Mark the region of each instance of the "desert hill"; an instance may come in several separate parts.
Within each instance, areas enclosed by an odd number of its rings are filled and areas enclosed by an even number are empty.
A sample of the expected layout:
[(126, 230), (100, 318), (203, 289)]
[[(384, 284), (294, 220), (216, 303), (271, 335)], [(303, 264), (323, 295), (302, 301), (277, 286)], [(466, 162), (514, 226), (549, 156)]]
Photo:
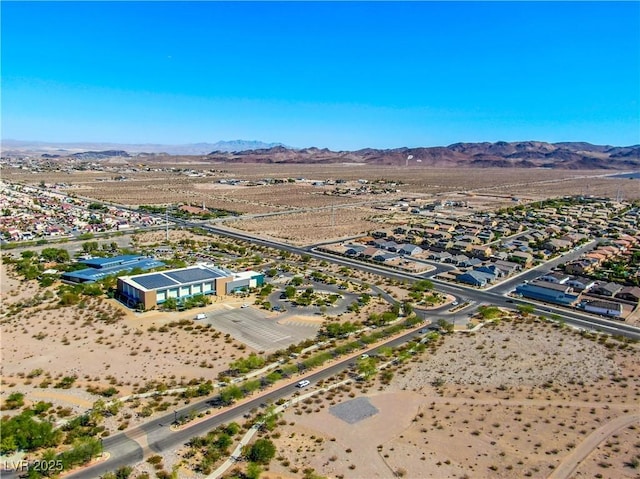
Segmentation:
[(275, 143), (239, 140), (183, 145), (157, 145), (91, 144), (109, 148), (87, 150), (80, 148), (89, 144), (51, 144), (3, 140), (3, 156), (37, 155), (43, 158), (56, 159), (68, 158), (97, 161), (115, 157), (124, 158), (131, 156), (145, 161), (177, 163), (196, 160), (202, 162), (233, 163), (294, 164), (363, 164), (367, 165), (454, 168), (472, 167), (477, 168), (539, 168), (574, 169), (640, 170), (640, 145), (625, 146), (595, 145), (584, 142), (567, 142), (551, 143), (539, 141), (455, 143), (447, 146), (383, 149), (366, 148), (353, 151), (334, 151), (319, 147), (294, 148)]
[(213, 151), (206, 157), (212, 161), (248, 163), (289, 163), (312, 164), (341, 163), (361, 163), (375, 165), (381, 165), (447, 167), (502, 167), (580, 169), (616, 169), (631, 170), (640, 168), (640, 146), (618, 147), (585, 143), (550, 143), (535, 141), (507, 142), (457, 143), (444, 147), (432, 147), (381, 149), (363, 149), (355, 151), (334, 151), (316, 148), (294, 149), (281, 146), (276, 147), (232, 152)]

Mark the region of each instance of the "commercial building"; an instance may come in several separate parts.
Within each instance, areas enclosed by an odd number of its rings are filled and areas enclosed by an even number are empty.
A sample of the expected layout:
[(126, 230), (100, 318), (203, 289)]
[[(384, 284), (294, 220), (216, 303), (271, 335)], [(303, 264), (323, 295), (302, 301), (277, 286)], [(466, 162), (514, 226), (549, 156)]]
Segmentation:
[(247, 271), (236, 273), (206, 264), (200, 264), (190, 267), (118, 278), (117, 291), (117, 296), (119, 300), (131, 307), (141, 306), (145, 309), (151, 309), (171, 298), (180, 302), (188, 298), (199, 295), (212, 295), (221, 296), (246, 288), (263, 286), (264, 282), (264, 275), (253, 271)]
[(137, 269), (144, 271), (159, 267), (164, 266), (163, 262), (145, 256), (137, 255), (120, 255), (120, 256), (104, 258), (93, 258), (80, 261), (80, 263), (88, 266), (88, 268), (70, 272), (65, 272), (60, 276), (63, 281), (74, 283), (91, 283), (102, 279), (105, 277), (132, 270)]
[(557, 304), (569, 305), (573, 303), (577, 300), (579, 295), (573, 293), (573, 289), (569, 286), (536, 280), (529, 283), (525, 283), (518, 286), (515, 291), (516, 293), (526, 298), (534, 299)]
[(622, 314), (622, 306), (620, 303), (605, 301), (596, 300), (592, 301), (583, 301), (579, 306), (583, 308), (585, 311), (607, 316), (616, 317), (620, 317)]

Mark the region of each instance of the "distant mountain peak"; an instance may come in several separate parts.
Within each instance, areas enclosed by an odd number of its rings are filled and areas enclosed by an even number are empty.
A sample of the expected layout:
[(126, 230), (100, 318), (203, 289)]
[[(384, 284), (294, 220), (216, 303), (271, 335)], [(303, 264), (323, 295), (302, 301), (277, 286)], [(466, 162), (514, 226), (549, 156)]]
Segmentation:
[(254, 140), (246, 140), (236, 139), (238, 140), (223, 141), (219, 141), (213, 144), (207, 144), (211, 147), (210, 150), (220, 152), (242, 152), (252, 150), (267, 150), (278, 147), (289, 148), (281, 143), (270, 143)]

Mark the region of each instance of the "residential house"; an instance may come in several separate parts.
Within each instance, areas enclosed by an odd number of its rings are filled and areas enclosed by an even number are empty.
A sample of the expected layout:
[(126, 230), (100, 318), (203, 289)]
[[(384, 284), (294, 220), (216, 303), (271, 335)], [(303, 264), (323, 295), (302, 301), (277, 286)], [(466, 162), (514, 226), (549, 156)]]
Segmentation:
[(595, 268), (599, 262), (594, 258), (584, 258), (565, 264), (564, 267), (565, 272), (575, 275), (584, 275), (592, 273)]
[(452, 257), (451, 253), (445, 251), (443, 252), (430, 252), (428, 259), (441, 262), (448, 262)]
[(494, 264), (503, 271), (504, 271), (507, 276), (511, 275), (522, 269), (520, 264), (514, 262), (506, 261), (498, 259), (498, 260), (493, 261)]
[(613, 297), (617, 294), (622, 291), (622, 285), (612, 282), (608, 282), (610, 283), (599, 284), (591, 290), (591, 293), (594, 294), (609, 297)]
[(564, 284), (570, 279), (570, 275), (564, 273), (558, 272), (550, 272), (541, 277), (537, 278), (538, 280), (558, 284)]
[(493, 232), (489, 230), (481, 230), (477, 235), (478, 239), (480, 239), (483, 243), (487, 243), (493, 240), (494, 236)]
[(366, 249), (361, 252), (361, 256), (365, 258), (372, 258), (377, 255), (383, 252), (383, 251), (373, 247), (367, 247)]
[(411, 244), (402, 244), (404, 245), (400, 245), (400, 249), (398, 251), (400, 254), (405, 255), (411, 256), (416, 255), (422, 252), (423, 250), (419, 246)]
[(554, 252), (565, 250), (571, 248), (573, 242), (560, 239), (550, 239), (544, 243), (544, 247)]
[(581, 292), (585, 292), (589, 290), (595, 286), (596, 282), (589, 278), (576, 276), (572, 276), (565, 284), (572, 287), (576, 291)]
[(492, 256), (492, 248), (484, 245), (478, 246), (471, 246), (471, 247), (468, 251), (470, 255), (478, 258), (487, 259)]
[(461, 274), (456, 277), (456, 280), (463, 283), (470, 284), (474, 286), (483, 287), (495, 279), (491, 274), (481, 272), (473, 270), (466, 272)]
[(362, 245), (345, 245), (346, 249), (344, 254), (348, 256), (357, 256), (361, 253), (366, 249), (366, 247)]
[(399, 258), (401, 257), (397, 254), (389, 252), (381, 252), (372, 257), (373, 260), (379, 262), (386, 263), (394, 260)]
[(457, 255), (454, 255), (447, 258), (445, 260), (446, 263), (450, 263), (456, 265), (461, 265), (461, 264), (466, 262), (470, 259), (468, 256), (461, 254)]
[(501, 278), (505, 276), (505, 272), (496, 265), (494, 264), (485, 264), (474, 267), (474, 271), (491, 274), (496, 278)]
[(640, 302), (640, 287), (633, 286), (622, 287), (621, 291), (616, 294), (615, 297), (621, 299), (628, 301), (635, 302)]
[(482, 260), (478, 258), (470, 258), (470, 259), (458, 263), (457, 265), (462, 268), (473, 267), (479, 266), (482, 264)]
[(513, 251), (509, 257), (509, 260), (515, 262), (525, 265), (527, 267), (531, 265), (533, 261), (533, 256), (531, 253), (518, 251)]

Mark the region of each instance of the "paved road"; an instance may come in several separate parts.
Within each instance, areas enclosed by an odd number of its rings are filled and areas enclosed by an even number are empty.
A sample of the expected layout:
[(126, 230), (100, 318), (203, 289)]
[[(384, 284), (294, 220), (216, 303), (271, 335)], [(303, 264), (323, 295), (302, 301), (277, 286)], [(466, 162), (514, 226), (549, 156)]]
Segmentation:
[(569, 479), (573, 473), (583, 460), (587, 458), (590, 453), (597, 448), (600, 443), (613, 434), (631, 425), (640, 421), (640, 413), (618, 417), (592, 432), (584, 441), (568, 454), (548, 477), (548, 479)]
[[(176, 415), (180, 416), (188, 414), (192, 411), (199, 413), (214, 407), (211, 399), (202, 400), (176, 412), (172, 412), (145, 424), (122, 433), (106, 438), (103, 443), (104, 450), (110, 454), (109, 460), (64, 476), (69, 479), (94, 479), (108, 472), (113, 471), (122, 466), (142, 461), (146, 455), (174, 450), (187, 442), (193, 437), (203, 435), (220, 425), (233, 421), (255, 408), (259, 408), (263, 404), (271, 403), (283, 397), (291, 396), (300, 390), (294, 385), (301, 379), (308, 379), (313, 384), (348, 369), (353, 358), (349, 356), (317, 372), (302, 374), (289, 383), (260, 394), (214, 415), (185, 429), (173, 431), (169, 428)], [(393, 339), (369, 349), (359, 351), (357, 354), (366, 353), (375, 353), (380, 347), (387, 346), (394, 347), (413, 339), (419, 326)], [(145, 444), (144, 450), (140, 443)]]

